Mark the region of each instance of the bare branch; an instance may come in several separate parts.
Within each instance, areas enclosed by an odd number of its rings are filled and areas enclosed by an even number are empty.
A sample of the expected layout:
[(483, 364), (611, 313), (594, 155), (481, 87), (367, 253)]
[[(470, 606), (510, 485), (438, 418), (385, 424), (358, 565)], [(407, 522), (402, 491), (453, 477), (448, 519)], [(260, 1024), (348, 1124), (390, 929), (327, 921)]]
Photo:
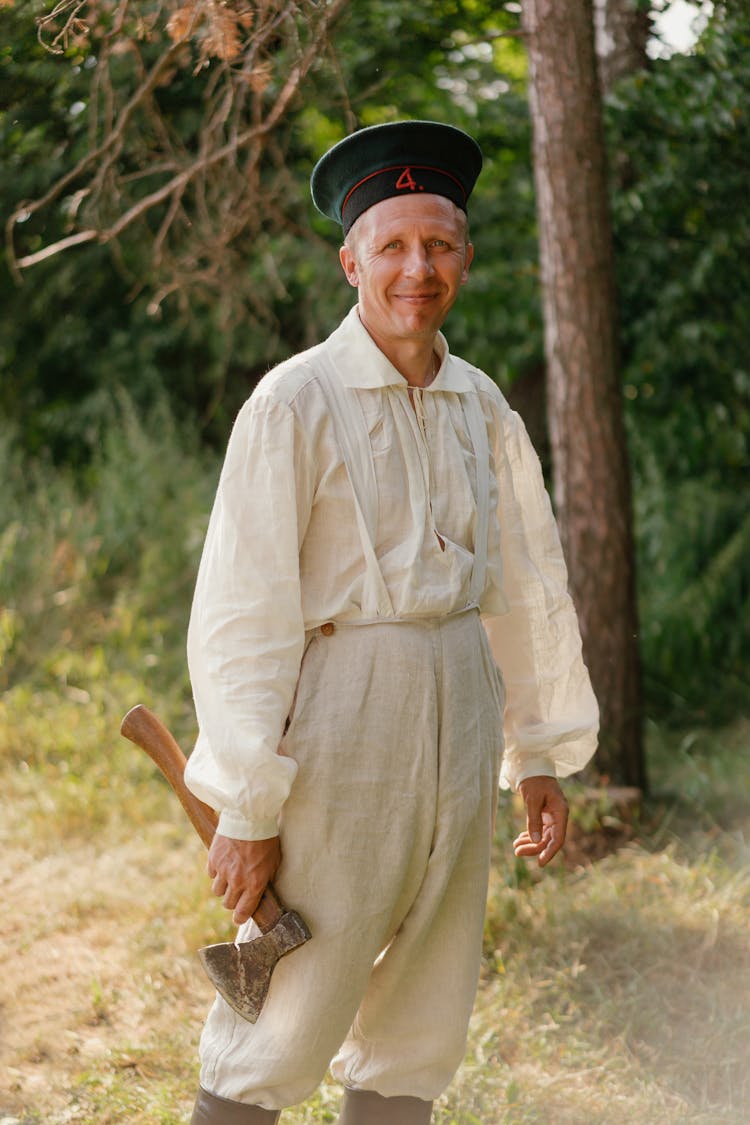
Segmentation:
[(70, 171), (58, 179), (42, 197), (34, 201), (23, 201), (11, 215), (7, 225), (11, 228), (21, 217), (25, 218), (43, 209), (56, 199), (91, 167), (121, 141), (131, 117), (145, 96), (155, 87), (168, 63), (178, 49), (173, 46), (166, 50), (142, 84), (129, 100), (117, 122), (101, 144), (84, 155)]
[(162, 257), (163, 244), (169, 230), (179, 210), (185, 188), (176, 190), (173, 196), (168, 210), (163, 220), (153, 244), (153, 250), (152, 252), (154, 260), (157, 265), (161, 263)]
[[(7, 257), (12, 274), (20, 281), (24, 270), (78, 245), (97, 242), (122, 250), (119, 239), (140, 222), (156, 294), (150, 307), (156, 312), (164, 299), (197, 286), (220, 291), (225, 282), (233, 244), (245, 232), (255, 237), (267, 222), (272, 231), (284, 224), (280, 205), (293, 182), (278, 144), (268, 147), (315, 62), (326, 55), (329, 30), (351, 0), (264, 0), (250, 7), (245, 0), (171, 0), (169, 9), (151, 8), (146, 18), (136, 0), (81, 0), (61, 0), (38, 24), (50, 51), (85, 34), (83, 16), (98, 39), (89, 94), (88, 149), (37, 198), (19, 203), (6, 224)], [(200, 124), (189, 141), (182, 138), (169, 117), (163, 92), (178, 77), (197, 86), (202, 104)], [(27, 254), (14, 246), (28, 238), (22, 223), (63, 203), (68, 231), (79, 219), (82, 227)], [(271, 308), (260, 293), (251, 295), (259, 316), (273, 318)], [(150, 269), (142, 263), (137, 286), (144, 286)], [(123, 88), (123, 58), (131, 76), (130, 86)], [(346, 116), (355, 124), (350, 106)]]
[[(63, 54), (70, 42), (71, 38), (78, 38), (87, 34), (89, 29), (85, 21), (79, 19), (79, 13), (88, 6), (88, 0), (61, 0), (50, 13), (36, 18), (37, 28), (37, 37), (41, 45), (52, 54)], [(53, 30), (60, 18), (64, 19), (63, 25), (56, 33), (51, 41), (47, 42), (44, 37), (44, 33), (48, 30)]]
[(99, 232), (95, 230), (87, 230), (74, 234), (49, 245), (41, 250), (17, 260), (18, 268), (27, 268), (37, 264), (71, 247), (96, 240), (100, 237)]

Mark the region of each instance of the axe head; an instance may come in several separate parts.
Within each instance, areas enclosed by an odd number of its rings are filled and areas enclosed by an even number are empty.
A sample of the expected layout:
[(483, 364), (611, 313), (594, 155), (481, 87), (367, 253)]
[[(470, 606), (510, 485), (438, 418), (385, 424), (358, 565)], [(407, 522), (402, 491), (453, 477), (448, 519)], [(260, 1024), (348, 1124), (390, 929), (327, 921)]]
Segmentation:
[(247, 942), (222, 943), (210, 945), (198, 951), (205, 971), (217, 991), (236, 1012), (251, 1023), (255, 1023), (264, 1004), (273, 971), (280, 958), (308, 941), (311, 935), (304, 922), (295, 911), (284, 912), (272, 928), (260, 936)]

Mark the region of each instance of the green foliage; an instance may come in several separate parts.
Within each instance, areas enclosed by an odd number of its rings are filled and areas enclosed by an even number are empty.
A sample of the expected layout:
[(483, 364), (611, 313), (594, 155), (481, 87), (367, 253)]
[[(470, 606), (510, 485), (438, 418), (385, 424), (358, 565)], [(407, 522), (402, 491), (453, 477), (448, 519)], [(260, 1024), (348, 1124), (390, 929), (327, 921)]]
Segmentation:
[[(280, 126), (268, 158), (268, 169), (283, 161), (287, 174), (276, 220), (259, 234), (237, 238), (226, 258), (225, 298), (208, 291), (184, 289), (160, 304), (158, 316), (151, 307), (153, 281), (144, 248), (155, 232), (143, 225), (121, 238), (115, 258), (107, 248), (86, 246), (32, 268), (21, 290), (0, 268), (0, 410), (19, 424), (24, 445), (31, 450), (51, 449), (56, 460), (87, 459), (106, 398), (115, 386), (124, 385), (142, 410), (165, 392), (178, 415), (197, 417), (205, 434), (221, 446), (238, 407), (265, 368), (327, 334), (354, 299), (337, 266), (337, 228), (314, 212), (306, 191), (311, 165), (329, 143), (357, 125), (402, 116), (443, 118), (472, 129), (487, 151), (487, 167), (476, 197), (475, 223), (488, 232), (478, 253), (468, 296), (452, 318), (453, 341), (498, 378), (508, 380), (540, 362), (541, 348), (527, 114), (524, 85), (525, 60), (519, 41), (493, 37), (518, 23), (517, 15), (481, 2), (430, 3), (413, 10), (391, 1), (352, 5), (336, 33), (336, 60), (322, 56), (288, 122)], [(12, 9), (2, 9), (6, 42), (1, 57), (5, 80), (0, 105), (0, 145), (7, 174), (0, 174), (0, 211), (7, 216), (22, 199), (40, 194), (79, 157), (85, 144), (90, 86), (99, 77), (96, 54), (79, 48), (62, 58), (45, 54), (34, 36), (32, 3), (23, 0)], [(161, 108), (182, 145), (189, 150), (209, 71), (191, 77), (182, 73), (156, 92)], [(19, 227), (28, 252), (68, 233), (66, 205)], [(148, 166), (150, 126), (145, 120), (135, 149), (122, 157), (135, 167)], [(125, 91), (134, 82), (128, 53), (115, 77)], [(393, 42), (413, 44), (407, 68), (397, 64)]]
[(0, 534), (0, 688), (28, 694), (64, 689), (83, 704), (98, 700), (112, 687), (123, 670), (145, 661), (154, 690), (187, 690), (183, 650), (189, 604), (212, 495), (215, 469), (197, 444), (193, 430), (177, 426), (165, 402), (157, 403), (146, 422), (139, 421), (128, 397), (123, 392), (107, 406), (108, 423), (101, 428), (96, 453), (84, 474), (78, 477), (47, 462), (30, 462), (6, 427), (0, 442), (0, 471), (6, 484)]
[(673, 483), (664, 479), (663, 469), (652, 461), (641, 467), (640, 486), (636, 495), (641, 571), (641, 641), (649, 696), (653, 710), (677, 723), (715, 719), (746, 711), (749, 692), (748, 663), (750, 656), (750, 509), (745, 493), (729, 486), (715, 474)]
[[(0, 414), (15, 420), (24, 446), (33, 452), (49, 449), (57, 462), (84, 462), (90, 456), (99, 427), (106, 419), (107, 403), (116, 387), (125, 386), (143, 411), (165, 394), (179, 417), (199, 418), (202, 436), (223, 442), (240, 401), (248, 394), (258, 373), (274, 358), (268, 332), (235, 338), (236, 319), (222, 300), (196, 302), (185, 292), (155, 308), (149, 247), (156, 230), (144, 222), (119, 242), (115, 251), (90, 244), (44, 262), (26, 274), (20, 287), (7, 268), (6, 254), (0, 252)], [(12, 7), (0, 8), (4, 44), (0, 50), (0, 210), (4, 221), (25, 200), (43, 195), (61, 174), (70, 171), (86, 150), (94, 123), (90, 110), (93, 84), (102, 80), (95, 51), (97, 39), (56, 57), (39, 45), (33, 20), (39, 5), (21, 0)], [(205, 77), (185, 78), (178, 74), (154, 92), (185, 150), (191, 148), (205, 90)], [(74, 182), (58, 204), (15, 225), (22, 250), (30, 253), (70, 233), (72, 210), (84, 216), (88, 199), (77, 196)], [(121, 157), (127, 171), (149, 166), (153, 125), (136, 117), (133, 144)], [(140, 80), (130, 51), (122, 53), (112, 74), (121, 98)], [(146, 56), (159, 48), (144, 39)], [(232, 371), (231, 390), (224, 401), (228, 373)], [(97, 7), (97, 19), (106, 13), (106, 6)], [(249, 370), (243, 365), (249, 351)]]
[(669, 477), (683, 479), (715, 468), (723, 475), (744, 473), (750, 461), (750, 370), (746, 340), (746, 306), (750, 283), (750, 263), (746, 250), (750, 237), (750, 218), (744, 205), (750, 120), (747, 109), (750, 92), (750, 16), (723, 18), (717, 15), (693, 56), (675, 56), (620, 86), (609, 108), (612, 147), (620, 163), (621, 183), (614, 196), (628, 394), (638, 405), (638, 430), (647, 424), (649, 444), (658, 423), (659, 457)]
[(617, 180), (614, 197), (630, 444), (634, 471), (641, 592), (642, 648), (650, 705), (682, 722), (743, 710), (750, 693), (750, 528), (750, 362), (747, 344), (747, 302), (750, 291), (750, 221), (745, 203), (750, 122), (750, 19), (744, 10), (720, 6), (694, 54), (663, 61), (619, 86), (608, 107), (610, 138)]

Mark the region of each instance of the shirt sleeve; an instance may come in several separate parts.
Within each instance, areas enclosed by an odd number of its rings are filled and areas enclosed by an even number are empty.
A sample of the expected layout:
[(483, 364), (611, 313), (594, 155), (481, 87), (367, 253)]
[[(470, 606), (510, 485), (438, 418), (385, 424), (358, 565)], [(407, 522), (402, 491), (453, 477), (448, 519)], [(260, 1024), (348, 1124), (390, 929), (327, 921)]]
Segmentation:
[(299, 576), (299, 547), (307, 526), (314, 488), (313, 474), (304, 438), (291, 407), (256, 392), (241, 410), (230, 439), (204, 546), (188, 631), (188, 662), (199, 727), (198, 740), (186, 767), (185, 781), (193, 793), (220, 813), (218, 832), (235, 839), (265, 839), (278, 834), (277, 817), (296, 775), (297, 764), (277, 752), (290, 709), (305, 643)]
[(524, 778), (539, 775), (565, 777), (583, 768), (595, 751), (598, 731), (598, 707), (582, 657), (580, 633), (576, 613), (567, 588), (567, 572), (550, 500), (545, 488), (540, 464), (520, 417), (505, 404), (498, 421), (494, 453), (498, 486), (499, 547), (503, 590), (509, 612), (483, 619), (494, 655), (503, 676), (506, 691), (505, 730), (505, 751), (500, 781), (501, 787), (516, 789)]

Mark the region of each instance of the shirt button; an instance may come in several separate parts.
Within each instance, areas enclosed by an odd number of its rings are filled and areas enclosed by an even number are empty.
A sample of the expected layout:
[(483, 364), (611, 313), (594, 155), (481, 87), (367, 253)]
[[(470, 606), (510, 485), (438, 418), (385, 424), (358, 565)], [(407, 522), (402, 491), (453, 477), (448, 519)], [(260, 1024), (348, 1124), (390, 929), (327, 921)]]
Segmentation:
[(327, 637), (332, 635), (335, 630), (335, 626), (333, 622), (327, 622), (322, 625), (320, 630), (322, 635)]

